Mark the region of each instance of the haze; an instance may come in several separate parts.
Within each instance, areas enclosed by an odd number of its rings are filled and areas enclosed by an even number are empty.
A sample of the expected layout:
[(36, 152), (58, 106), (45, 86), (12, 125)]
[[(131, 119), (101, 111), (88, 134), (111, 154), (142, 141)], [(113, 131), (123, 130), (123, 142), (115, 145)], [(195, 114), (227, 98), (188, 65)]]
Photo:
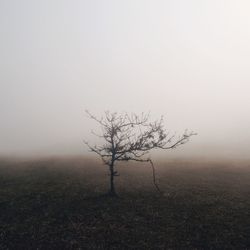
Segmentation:
[(85, 1), (45, 0), (41, 1), (27, 0), (0, 0), (0, 82), (1, 86), (0, 95), (0, 155), (24, 155), (85, 154), (87, 150), (82, 143), (82, 139), (92, 140), (91, 130), (95, 125), (92, 121), (88, 120), (84, 113), (85, 108), (100, 116), (104, 110), (135, 112), (150, 111), (154, 119), (164, 114), (169, 131), (180, 133), (187, 128), (199, 134), (186, 145), (171, 153), (176, 156), (233, 157), (248, 158), (250, 143), (250, 100), (249, 96), (250, 90), (250, 2), (246, 0), (215, 0), (205, 1), (127, 0)]

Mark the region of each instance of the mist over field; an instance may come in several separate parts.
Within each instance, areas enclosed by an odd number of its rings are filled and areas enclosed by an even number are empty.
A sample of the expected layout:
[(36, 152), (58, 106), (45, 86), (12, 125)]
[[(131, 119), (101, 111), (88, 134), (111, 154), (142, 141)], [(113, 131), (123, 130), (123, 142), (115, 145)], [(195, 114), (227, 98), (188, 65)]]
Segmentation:
[(250, 104), (249, 93), (250, 20), (249, 13), (250, 4), (247, 0), (180, 1), (117, 1), (113, 0), (103, 1), (51, 1), (47, 0), (39, 2), (30, 0), (20, 1), (1, 0), (0, 5), (0, 29), (1, 33), (0, 60), (1, 69), (0, 78), (1, 85), (0, 98), (0, 156), (15, 156), (77, 155), (88, 154), (81, 140), (95, 141), (89, 131), (97, 126), (84, 115), (86, 108), (100, 117), (104, 110), (141, 113), (150, 111), (153, 119), (164, 115), (166, 127), (172, 132), (182, 133), (186, 128), (199, 133), (189, 144), (166, 155), (214, 158), (249, 158), (250, 134), (248, 129), (250, 124), (249, 113)]
[[(207, 249), (250, 249), (250, 118), (249, 114), (250, 106), (250, 2), (246, 0), (177, 0), (173, 1), (167, 0), (42, 0), (0, 0), (0, 249)], [(105, 125), (100, 119), (106, 111), (117, 112), (118, 116), (106, 115)], [(163, 115), (165, 120), (152, 123)], [(94, 133), (104, 136), (104, 143)], [(168, 140), (176, 133), (175, 139)], [(89, 111), (93, 116), (87, 114), (85, 110)]]

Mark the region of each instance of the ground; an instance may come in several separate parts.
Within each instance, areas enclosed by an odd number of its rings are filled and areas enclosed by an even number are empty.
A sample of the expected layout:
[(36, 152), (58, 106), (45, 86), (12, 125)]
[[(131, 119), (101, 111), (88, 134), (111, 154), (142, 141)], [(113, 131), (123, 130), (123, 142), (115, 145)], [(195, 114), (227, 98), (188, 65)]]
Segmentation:
[(107, 169), (100, 162), (84, 158), (60, 158), (34, 160), (17, 160), (1, 159), (0, 164), (0, 249), (250, 249), (250, 164), (246, 162), (240, 164), (227, 162), (213, 162), (182, 160), (161, 161), (156, 163), (158, 182), (165, 194), (161, 195), (153, 188), (150, 166), (142, 164), (129, 165), (123, 164), (117, 168), (121, 174), (115, 181), (119, 198), (112, 198), (105, 195), (108, 188), (108, 180)]

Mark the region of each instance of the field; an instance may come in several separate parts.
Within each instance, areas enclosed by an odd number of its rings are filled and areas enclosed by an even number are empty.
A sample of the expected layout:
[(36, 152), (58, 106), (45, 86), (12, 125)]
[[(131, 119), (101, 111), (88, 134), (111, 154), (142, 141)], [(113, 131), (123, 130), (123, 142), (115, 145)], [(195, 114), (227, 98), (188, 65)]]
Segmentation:
[(98, 160), (80, 158), (62, 158), (19, 160), (1, 159), (0, 164), (0, 249), (250, 249), (250, 162), (236, 163), (225, 161), (185, 160), (172, 160), (156, 162), (158, 182), (165, 195), (160, 195), (153, 187), (150, 165), (141, 164), (122, 164), (117, 168), (121, 175), (115, 179), (118, 194), (119, 198), (112, 198), (105, 195), (108, 188), (108, 171)]

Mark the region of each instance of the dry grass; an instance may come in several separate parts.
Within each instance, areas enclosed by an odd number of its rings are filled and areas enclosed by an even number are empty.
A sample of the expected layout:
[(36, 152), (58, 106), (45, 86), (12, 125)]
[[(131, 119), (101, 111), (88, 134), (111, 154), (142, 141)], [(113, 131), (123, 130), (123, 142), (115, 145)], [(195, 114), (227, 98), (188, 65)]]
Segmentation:
[(250, 166), (248, 162), (241, 163), (182, 160), (160, 161), (156, 164), (159, 183), (165, 195), (161, 196), (153, 189), (150, 166), (141, 164), (124, 164), (117, 167), (122, 176), (116, 178), (116, 186), (121, 198), (115, 199), (102, 195), (107, 191), (108, 185), (107, 169), (98, 162), (90, 159), (73, 158), (35, 160), (0, 160), (0, 249), (170, 249), (250, 249)]

